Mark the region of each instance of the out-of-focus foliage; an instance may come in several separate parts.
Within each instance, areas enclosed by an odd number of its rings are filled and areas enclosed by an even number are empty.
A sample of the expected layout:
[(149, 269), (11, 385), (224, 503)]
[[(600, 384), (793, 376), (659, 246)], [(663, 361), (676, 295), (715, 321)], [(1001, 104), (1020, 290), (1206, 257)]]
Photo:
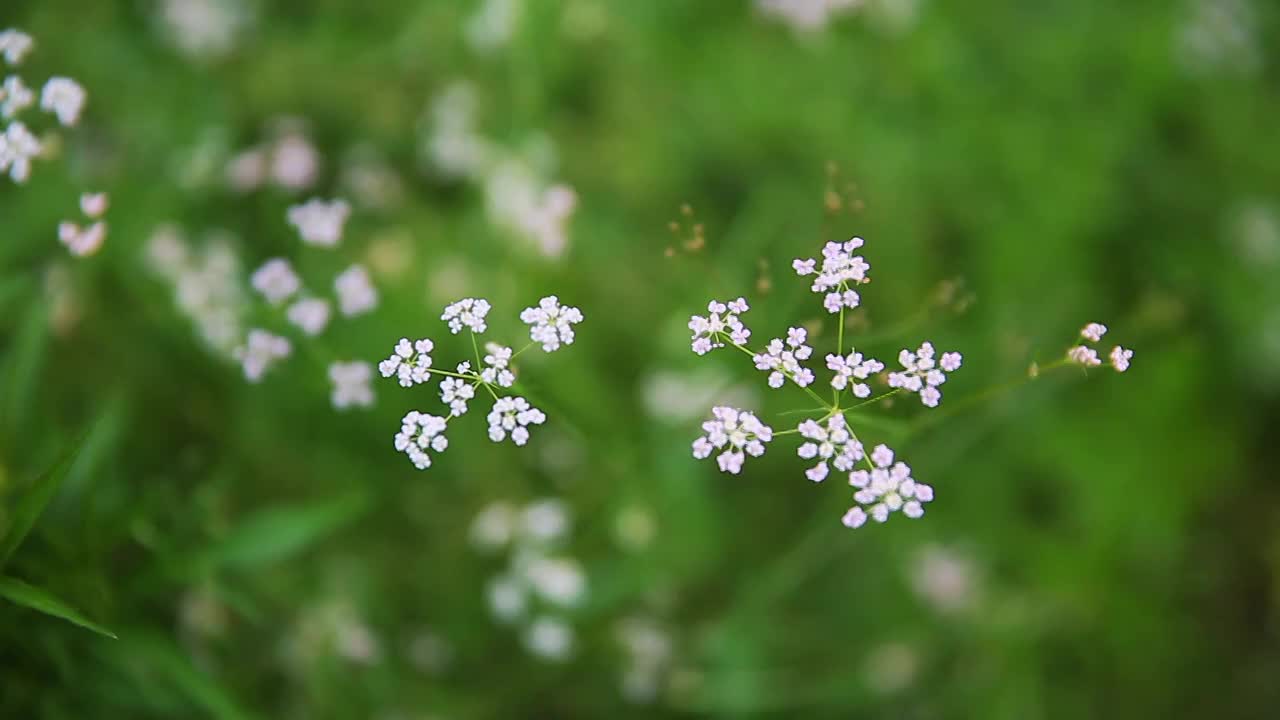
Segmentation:
[[(4, 0), (0, 22), (37, 38), (23, 71), (73, 76), (90, 91), (84, 116), (20, 186), (0, 178), (0, 539), (18, 525), (37, 476), (79, 446), (54, 498), (4, 567), (4, 597), (31, 592), (119, 636), (115, 641), (18, 604), (0, 601), (0, 717), (46, 718), (971, 717), (1271, 717), (1280, 705), (1277, 396), (1280, 385), (1280, 173), (1277, 14), (1269, 3), (1219, 0), (1161, 2), (866, 0), (813, 30), (795, 29), (746, 0), (391, 1)], [(925, 336), (966, 356), (936, 417), (899, 403), (879, 428), (938, 492), (924, 520), (847, 530), (836, 521), (848, 501), (840, 480), (814, 486), (782, 446), (730, 477), (688, 457), (699, 419), (715, 398), (744, 394), (770, 416), (792, 407), (739, 357), (691, 355), (684, 323), (712, 297), (749, 296), (761, 339), (800, 316), (829, 341), (831, 323), (789, 261), (858, 233), (875, 275), (849, 337), (885, 359)], [(480, 417), (463, 418), (433, 468), (419, 473), (390, 445), (405, 411), (439, 407), (434, 390), (377, 382), (375, 408), (338, 413), (330, 405), (324, 358), (380, 360), (400, 336), (430, 336), (460, 359), (470, 351), (437, 320), (443, 303), (472, 294), (492, 301), (491, 333), (514, 344), (524, 333), (517, 312), (553, 292), (587, 314), (573, 347), (528, 360), (528, 390), (550, 417), (525, 448), (489, 443)], [(222, 232), (245, 270), (282, 255), (318, 288), (354, 260), (369, 266), (382, 299), (375, 313), (341, 323), (255, 384), (202, 343), (144, 257), (148, 238), (167, 222), (196, 240)], [(583, 603), (569, 614), (577, 645), (567, 662), (541, 660), (489, 612), (488, 586), (504, 562), (472, 547), (470, 519), (491, 501), (527, 502), (554, 495), (573, 513), (569, 552), (589, 579)], [(550, 258), (487, 213), (485, 183), (443, 172), (431, 156), (432, 104), (461, 81), (472, 89), (476, 133), (577, 194), (565, 252)], [(1057, 358), (1081, 324), (1099, 319), (1138, 353), (1127, 375), (1061, 373), (972, 404), (963, 398), (1024, 377), (1031, 361)], [(235, 155), (293, 130), (300, 127), (323, 159), (310, 190), (232, 188), (225, 168)], [(285, 221), (286, 208), (311, 196), (350, 198), (355, 208), (339, 250), (305, 248)], [(109, 236), (98, 255), (75, 260), (56, 241), (56, 223), (75, 216), (80, 192), (110, 191)], [(192, 8), (238, 8), (234, 18), (195, 17), (196, 33), (174, 29)]]

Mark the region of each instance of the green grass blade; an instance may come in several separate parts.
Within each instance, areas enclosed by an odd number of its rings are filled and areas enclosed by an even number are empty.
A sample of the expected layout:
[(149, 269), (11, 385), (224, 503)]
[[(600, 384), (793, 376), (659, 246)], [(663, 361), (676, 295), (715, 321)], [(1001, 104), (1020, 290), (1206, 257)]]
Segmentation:
[(11, 515), (11, 522), (5, 534), (0, 540), (0, 569), (2, 569), (15, 550), (19, 547), (59, 489), (78, 455), (82, 444), (78, 439), (72, 446), (57, 462), (34, 481), (20, 497)]
[(114, 633), (88, 619), (78, 611), (48, 592), (42, 589), (11, 577), (0, 577), (0, 596), (18, 605), (64, 620), (112, 639), (118, 639)]

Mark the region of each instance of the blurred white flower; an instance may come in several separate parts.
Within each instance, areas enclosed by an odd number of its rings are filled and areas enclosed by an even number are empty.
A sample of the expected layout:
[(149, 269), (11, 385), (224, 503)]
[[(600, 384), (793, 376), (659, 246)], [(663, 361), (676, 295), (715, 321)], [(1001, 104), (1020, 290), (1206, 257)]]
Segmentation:
[(272, 305), (279, 305), (299, 291), (301, 287), (301, 281), (288, 261), (282, 258), (274, 258), (267, 261), (254, 272), (251, 277), (251, 285), (256, 290)]
[(109, 206), (109, 198), (106, 192), (101, 192), (97, 193), (85, 193), (81, 195), (80, 202), (80, 207), (83, 213), (91, 219), (98, 219), (105, 213)]
[(375, 401), (371, 384), (373, 373), (372, 367), (368, 362), (353, 361), (351, 362), (335, 362), (328, 367), (328, 374), (333, 386), (331, 401), (334, 407), (341, 410), (353, 407), (371, 407)]
[(524, 641), (527, 648), (534, 655), (553, 662), (560, 662), (568, 659), (573, 652), (574, 642), (573, 628), (563, 621), (553, 617), (538, 617), (527, 628), (524, 635)]
[(16, 66), (20, 64), (26, 55), (34, 46), (34, 41), (29, 35), (16, 29), (9, 28), (0, 32), (0, 54), (9, 65)]
[(58, 226), (58, 239), (68, 250), (73, 256), (84, 257), (96, 253), (103, 245), (106, 233), (106, 223), (99, 221), (93, 223), (86, 227), (82, 227), (75, 223), (63, 220)]
[(25, 86), (19, 76), (12, 75), (5, 78), (0, 87), (0, 117), (12, 118), (33, 104), (35, 100), (34, 92)]
[(812, 32), (824, 29), (833, 18), (842, 13), (855, 9), (861, 5), (864, 0), (756, 0), (756, 6), (763, 15), (782, 21), (798, 32)]
[(1119, 346), (1115, 346), (1110, 353), (1109, 357), (1112, 367), (1118, 372), (1124, 372), (1129, 368), (1131, 360), (1133, 356), (1133, 351)]
[(491, 164), (494, 151), (489, 142), (474, 130), (476, 95), (473, 85), (459, 80), (448, 86), (433, 100), (430, 110), (431, 132), (426, 141), (425, 153), (438, 170), (446, 176), (454, 178), (469, 178), (481, 176)]
[(490, 609), (496, 619), (503, 622), (513, 622), (523, 615), (527, 606), (527, 592), (523, 583), (509, 576), (500, 576), (490, 581), (488, 588), (488, 597)]
[(270, 174), (275, 183), (288, 190), (296, 191), (308, 188), (314, 184), (319, 173), (320, 163), (320, 155), (308, 139), (298, 131), (289, 131), (273, 145), (270, 160)]
[(162, 0), (159, 18), (170, 41), (184, 54), (197, 58), (219, 58), (234, 49), (238, 35), (249, 22), (249, 16), (243, 0)]
[(529, 504), (521, 511), (519, 530), (521, 538), (540, 544), (552, 543), (565, 537), (570, 530), (571, 518), (567, 507), (562, 501), (554, 499), (542, 499)]
[(287, 212), (288, 222), (296, 228), (302, 240), (308, 244), (323, 247), (335, 247), (341, 239), (344, 225), (350, 214), (350, 205), (345, 201), (340, 199), (327, 202), (318, 198), (312, 198), (303, 204), (291, 206)]
[(339, 310), (344, 316), (351, 317), (369, 312), (376, 308), (379, 298), (376, 287), (372, 283), (368, 272), (362, 265), (352, 265), (337, 276), (334, 282), (335, 291), (338, 297)]
[(1095, 349), (1084, 346), (1076, 346), (1069, 349), (1067, 355), (1068, 359), (1072, 362), (1087, 367), (1101, 366), (1101, 362)]
[(668, 631), (651, 618), (638, 616), (625, 618), (617, 624), (616, 636), (623, 651), (624, 659), (621, 688), (624, 698), (633, 703), (651, 703), (657, 700), (673, 657), (673, 643)]
[(241, 363), (246, 379), (254, 383), (259, 382), (270, 367), (291, 354), (292, 348), (288, 339), (273, 334), (265, 330), (255, 328), (250, 330), (245, 344), (234, 351), (234, 355)]
[(576, 207), (577, 199), (573, 189), (559, 183), (545, 188), (525, 162), (512, 160), (497, 165), (487, 176), (485, 186), (488, 211), (492, 222), (531, 242), (545, 257), (559, 258), (566, 249), (568, 240), (567, 225)]
[(323, 332), (329, 321), (330, 315), (330, 307), (327, 301), (316, 298), (302, 298), (291, 304), (286, 311), (288, 321), (310, 336), (315, 336)]
[(1261, 24), (1252, 0), (1188, 0), (1187, 5), (1188, 11), (1178, 38), (1177, 52), (1183, 64), (1193, 73), (1207, 73), (1219, 70), (1247, 74), (1255, 73), (1263, 64), (1265, 46), (1260, 41), (1258, 33)]
[(483, 0), (482, 5), (467, 19), (465, 27), (465, 35), (470, 45), (476, 50), (482, 52), (490, 52), (507, 45), (516, 29), (523, 7), (523, 0)]
[(525, 570), (525, 576), (533, 590), (544, 600), (553, 605), (563, 607), (573, 607), (579, 604), (585, 594), (586, 584), (586, 577), (579, 564), (570, 558), (535, 557), (528, 564)]
[(60, 124), (67, 127), (73, 126), (77, 123), (86, 100), (87, 94), (82, 86), (72, 79), (64, 77), (51, 77), (42, 88), (40, 105), (42, 109), (55, 114)]
[(721, 471), (736, 474), (740, 473), (746, 454), (757, 458), (765, 453), (765, 444), (773, 439), (773, 430), (765, 425), (752, 413), (724, 406), (712, 408), (713, 419), (703, 423), (702, 428), (705, 434), (697, 439), (692, 446), (693, 456), (697, 459), (706, 459), (713, 451), (724, 450), (716, 458)]
[(544, 351), (550, 353), (560, 348), (562, 344), (567, 345), (572, 344), (575, 338), (573, 325), (582, 322), (583, 316), (579, 308), (568, 306), (561, 306), (556, 296), (552, 295), (541, 299), (538, 306), (524, 309), (520, 315), (521, 321), (531, 326), (530, 337), (535, 343), (541, 343)]
[(1092, 342), (1099, 342), (1107, 331), (1107, 327), (1099, 323), (1089, 323), (1080, 332), (1081, 337)]
[(947, 547), (929, 544), (918, 553), (911, 571), (910, 580), (915, 592), (938, 611), (945, 614), (954, 614), (972, 608), (976, 601), (977, 589), (976, 571), (971, 560), (967, 556)]
[(472, 543), (482, 550), (495, 550), (505, 546), (513, 540), (517, 531), (517, 509), (511, 504), (504, 501), (498, 501), (485, 506), (473, 519), (470, 529), (470, 536)]
[(39, 140), (31, 134), (23, 123), (15, 121), (9, 124), (0, 136), (0, 172), (7, 171), (14, 182), (23, 183), (29, 178), (31, 159), (37, 157), (43, 149)]

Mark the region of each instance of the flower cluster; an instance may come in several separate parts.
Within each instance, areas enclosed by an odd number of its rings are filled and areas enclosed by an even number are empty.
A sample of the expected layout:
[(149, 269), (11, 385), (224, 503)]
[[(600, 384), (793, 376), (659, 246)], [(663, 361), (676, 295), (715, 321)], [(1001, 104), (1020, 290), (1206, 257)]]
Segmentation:
[[(518, 446), (528, 444), (532, 427), (546, 422), (546, 415), (525, 397), (502, 394), (516, 385), (517, 373), (513, 362), (526, 350), (539, 345), (548, 354), (573, 341), (572, 324), (582, 321), (582, 313), (575, 307), (561, 306), (554, 295), (542, 299), (537, 306), (525, 309), (519, 316), (530, 328), (531, 341), (519, 350), (494, 342), (485, 343), (482, 357), (477, 336), (487, 330), (487, 317), (492, 307), (486, 299), (468, 298), (447, 305), (441, 317), (454, 335), (466, 329), (471, 333), (475, 359), (458, 363), (452, 371), (436, 367), (431, 354), (435, 351), (435, 343), (426, 337), (412, 342), (407, 338), (400, 339), (391, 355), (379, 363), (378, 370), (384, 378), (396, 377), (403, 388), (425, 383), (439, 375), (439, 398), (449, 409), (448, 415), (440, 419), (444, 424), (467, 413), (478, 389), (483, 388), (494, 400), (487, 417), (488, 434), (493, 443), (509, 439)], [(397, 435), (396, 448), (408, 452), (413, 448)], [(425, 465), (415, 460), (415, 466), (425, 470)]]
[(105, 239), (107, 228), (105, 221), (101, 219), (107, 209), (109, 202), (107, 193), (86, 193), (81, 196), (80, 207), (82, 212), (92, 223), (82, 228), (79, 224), (68, 221), (61, 222), (58, 227), (58, 238), (71, 254), (78, 257), (84, 257), (96, 253), (101, 247)]
[(788, 337), (785, 342), (779, 338), (774, 338), (767, 344), (765, 353), (755, 354), (753, 358), (757, 369), (769, 372), (768, 385), (774, 389), (782, 387), (787, 378), (800, 387), (806, 387), (814, 382), (814, 373), (800, 364), (811, 356), (812, 348), (805, 344), (807, 339), (807, 331), (802, 328), (793, 327), (788, 329)]
[(581, 565), (562, 550), (571, 529), (571, 516), (563, 502), (553, 499), (541, 499), (521, 507), (505, 502), (494, 502), (478, 512), (471, 525), (471, 541), (482, 552), (491, 553), (508, 550), (507, 565), (488, 584), (488, 605), (495, 619), (501, 623), (520, 627), (526, 649), (536, 657), (555, 662), (567, 660), (573, 653), (574, 633), (567, 614), (581, 605), (587, 593), (587, 577)]
[(258, 383), (271, 366), (291, 355), (292, 347), (288, 339), (271, 333), (265, 330), (255, 328), (249, 331), (245, 343), (234, 351), (235, 358), (241, 362), (246, 379), (253, 383)]
[(493, 224), (548, 258), (562, 258), (569, 244), (568, 226), (578, 202), (577, 195), (569, 185), (547, 181), (554, 150), (546, 138), (539, 136), (518, 151), (487, 138), (476, 129), (476, 89), (467, 82), (455, 82), (443, 90), (432, 103), (425, 124), (430, 131), (423, 139), (423, 151), (438, 171), (448, 177), (472, 181), (483, 188), (488, 216)]
[(824, 296), (824, 307), (831, 313), (841, 312), (844, 308), (852, 309), (860, 306), (860, 295), (850, 286), (868, 282), (867, 273), (871, 267), (860, 254), (854, 256), (853, 252), (863, 246), (864, 242), (859, 236), (842, 243), (830, 242), (823, 247), (821, 268), (817, 268), (815, 259), (797, 259), (793, 261), (793, 268), (799, 276), (815, 275), (811, 290)]
[[(7, 121), (0, 133), (0, 173), (7, 173), (15, 183), (25, 183), (30, 175), (32, 161), (43, 153), (45, 144), (19, 117), (29, 108), (37, 104), (37, 94), (26, 85), (21, 76), (12, 73), (0, 81), (0, 119)], [(53, 115), (63, 128), (77, 125), (88, 95), (82, 86), (70, 78), (55, 76), (45, 82), (39, 94), (39, 109)], [(21, 30), (11, 29), (0, 30), (0, 57), (11, 67), (19, 66), (34, 46), (34, 40)], [(91, 231), (90, 236), (99, 234)]]
[(871, 470), (857, 470), (849, 474), (849, 484), (859, 489), (854, 495), (855, 505), (847, 511), (842, 521), (847, 527), (856, 528), (866, 523), (868, 516), (878, 522), (886, 522), (891, 513), (900, 510), (906, 517), (916, 519), (924, 515), (923, 504), (933, 500), (933, 491), (931, 486), (913, 481), (909, 466), (901, 462), (894, 462), (894, 452), (882, 444), (873, 449), (870, 458), (874, 466)]
[(166, 225), (156, 229), (147, 242), (146, 253), (149, 267), (172, 286), (175, 303), (180, 312), (192, 321), (200, 338), (214, 351), (229, 357), (244, 339), (243, 320), (249, 305), (243, 288), (240, 262), (227, 237), (222, 234), (212, 234), (201, 244), (194, 243), (178, 228)]
[(327, 202), (318, 198), (313, 198), (304, 204), (292, 206), (288, 209), (287, 216), (288, 221), (298, 232), (304, 243), (322, 247), (336, 247), (342, 236), (344, 225), (351, 212), (350, 205), (344, 200), (335, 200)]
[(429, 468), (432, 462), (426, 450), (431, 450), (441, 454), (447, 447), (448, 441), (444, 434), (447, 426), (446, 418), (419, 412), (415, 410), (408, 413), (403, 417), (400, 432), (395, 435), (394, 444), (397, 451), (406, 453), (414, 466), (421, 470)]
[(739, 298), (728, 303), (712, 301), (707, 305), (709, 316), (692, 316), (687, 326), (692, 332), (692, 350), (699, 355), (703, 355), (714, 349), (724, 347), (722, 340), (726, 335), (735, 345), (743, 345), (750, 339), (750, 330), (745, 327), (739, 316), (750, 310), (745, 298)]
[(941, 400), (942, 394), (938, 387), (946, 381), (947, 374), (956, 370), (961, 366), (962, 356), (956, 352), (943, 353), (940, 359), (935, 362), (935, 351), (931, 342), (925, 342), (913, 353), (905, 349), (900, 352), (898, 360), (903, 367), (902, 371), (890, 373), (888, 381), (890, 387), (902, 389), (919, 394), (922, 404), (929, 407), (936, 407)]
[(703, 422), (702, 427), (705, 434), (693, 442), (693, 456), (698, 459), (705, 459), (716, 451), (722, 451), (716, 458), (721, 471), (739, 474), (747, 454), (757, 458), (765, 453), (765, 444), (773, 439), (773, 430), (762, 422), (752, 413), (724, 406), (712, 408), (713, 419)]
[[(857, 252), (865, 243), (858, 236), (847, 241), (825, 243), (821, 260), (800, 257), (791, 264), (799, 276), (814, 276), (810, 290), (822, 296), (823, 309), (838, 316), (837, 348), (825, 356), (827, 369), (831, 371), (829, 401), (814, 390), (815, 372), (803, 364), (814, 355), (809, 330), (799, 326), (789, 327), (785, 338), (773, 338), (759, 352), (746, 347), (751, 333), (740, 317), (749, 307), (742, 297), (730, 303), (710, 302), (707, 316), (693, 316), (689, 323), (692, 349), (698, 356), (729, 344), (751, 356), (756, 368), (767, 373), (767, 384), (776, 390), (789, 381), (822, 406), (792, 428), (776, 432), (752, 412), (725, 406), (713, 407), (711, 419), (703, 423), (704, 434), (692, 444), (693, 457), (701, 460), (715, 454), (721, 472), (740, 473), (746, 456), (760, 457), (774, 438), (795, 433), (802, 439), (796, 455), (813, 463), (804, 473), (812, 482), (823, 482), (833, 471), (844, 474), (858, 491), (843, 523), (851, 528), (861, 526), (868, 516), (883, 522), (892, 511), (901, 509), (906, 517), (917, 518), (923, 514), (922, 504), (932, 499), (932, 489), (914, 482), (905, 463), (892, 464), (893, 452), (881, 444), (869, 457), (850, 422), (855, 421), (854, 408), (879, 402), (902, 392), (918, 393), (924, 406), (937, 407), (942, 397), (938, 388), (961, 364), (961, 354), (949, 351), (936, 360), (933, 344), (926, 342), (913, 352), (905, 348), (898, 354), (902, 369), (879, 379), (886, 390), (874, 397), (872, 382), (886, 369), (883, 362), (853, 348), (845, 349), (843, 331), (845, 312), (862, 304), (856, 287), (868, 281), (869, 263)], [(858, 402), (841, 404), (851, 396)]]
[(561, 305), (555, 295), (543, 298), (536, 307), (527, 308), (520, 315), (521, 321), (531, 326), (530, 336), (533, 341), (542, 344), (544, 352), (552, 352), (558, 349), (562, 344), (566, 345), (574, 343), (575, 336), (573, 325), (581, 322), (583, 318), (582, 313), (576, 308)]
[[(1100, 366), (1103, 362), (1099, 356), (1098, 350), (1090, 345), (1101, 342), (1102, 338), (1107, 332), (1108, 328), (1100, 323), (1092, 322), (1080, 330), (1080, 337), (1086, 342), (1069, 348), (1066, 357), (1068, 362), (1088, 368)], [(1125, 372), (1129, 367), (1133, 354), (1132, 350), (1116, 345), (1111, 350), (1108, 357), (1110, 366), (1117, 372)]]

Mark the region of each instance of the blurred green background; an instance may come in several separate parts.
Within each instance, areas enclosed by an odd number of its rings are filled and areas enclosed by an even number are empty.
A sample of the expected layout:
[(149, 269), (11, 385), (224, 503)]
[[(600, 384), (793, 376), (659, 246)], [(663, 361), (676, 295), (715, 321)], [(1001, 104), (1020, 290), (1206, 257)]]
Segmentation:
[[(36, 478), (75, 447), (80, 451), (35, 526), (1, 571), (65, 602), (118, 639), (0, 600), (0, 718), (496, 718), (663, 717), (890, 718), (1275, 717), (1280, 710), (1278, 424), (1280, 420), (1280, 160), (1275, 7), (1243, 0), (1167, 2), (866, 0), (799, 18), (806, 4), (731, 0), (502, 1), (4, 0), (0, 25), (30, 32), (38, 45), (19, 70), (30, 86), (61, 73), (88, 88), (88, 109), (21, 186), (0, 179), (0, 538), (51, 485)], [(811, 484), (786, 441), (733, 477), (688, 454), (711, 404), (736, 397), (781, 428), (782, 412), (812, 404), (793, 388), (774, 392), (738, 353), (690, 354), (685, 321), (712, 299), (747, 295), (757, 341), (810, 322), (821, 354), (833, 344), (833, 326), (789, 262), (856, 233), (866, 238), (873, 279), (845, 336), (885, 360), (925, 339), (966, 355), (936, 416), (899, 402), (863, 434), (891, 444), (938, 493), (924, 520), (847, 530), (837, 522), (849, 499), (841, 483)], [(337, 413), (329, 404), (328, 360), (381, 360), (400, 336), (436, 338), (438, 366), (470, 354), (437, 318), (444, 303), (472, 294), (493, 302), (490, 337), (519, 346), (518, 311), (552, 292), (586, 313), (574, 346), (523, 363), (521, 383), (550, 417), (526, 448), (488, 442), (480, 402), (449, 430), (451, 448), (421, 473), (390, 445), (408, 409), (442, 412), (434, 389), (377, 380), (375, 408)], [(295, 356), (250, 385), (234, 361), (201, 341), (166, 280), (148, 269), (147, 242), (167, 222), (201, 248), (224, 242), (239, 259), (240, 282), (267, 257), (288, 257), (316, 289), (353, 261), (369, 267), (382, 300), (374, 314), (336, 321), (319, 341), (295, 337)], [(505, 556), (478, 552), (469, 538), (472, 517), (491, 502), (561, 498), (574, 523), (558, 550), (582, 563), (588, 591), (565, 619), (575, 634), (573, 655), (557, 663), (525, 648), (519, 628), (495, 621), (485, 595)], [(501, 220), (502, 184), (469, 162), (470, 143), (578, 196), (564, 252), (549, 255)], [(1060, 356), (1079, 326), (1096, 319), (1137, 355), (1130, 373), (1060, 371), (980, 402), (965, 401)], [(306, 138), (320, 163), (303, 188), (232, 172), (235, 158), (285, 138)], [(286, 208), (311, 196), (349, 198), (355, 209), (338, 250), (304, 246), (284, 220)], [(76, 218), (80, 191), (110, 191), (109, 237), (98, 255), (76, 260), (56, 242), (57, 222)]]

